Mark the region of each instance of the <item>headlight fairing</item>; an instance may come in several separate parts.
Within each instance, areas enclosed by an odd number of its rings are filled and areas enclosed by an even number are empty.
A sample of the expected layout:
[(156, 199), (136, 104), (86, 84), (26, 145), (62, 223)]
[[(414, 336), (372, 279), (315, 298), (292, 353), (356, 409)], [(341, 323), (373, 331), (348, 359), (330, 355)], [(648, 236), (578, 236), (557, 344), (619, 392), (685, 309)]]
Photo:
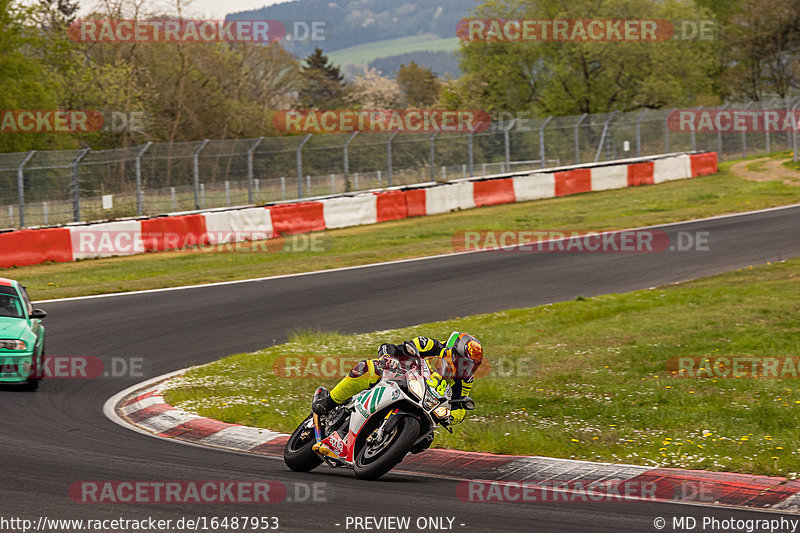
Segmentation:
[(0, 349), (10, 350), (17, 351), (27, 351), (27, 345), (24, 341), (17, 339), (0, 339)]
[(423, 388), (418, 379), (408, 379), (407, 382), (409, 390), (415, 395), (418, 399), (423, 400), (425, 393)]
[(423, 403), (427, 409), (433, 409), (439, 405), (443, 400), (433, 395), (430, 391), (426, 391), (425, 397)]

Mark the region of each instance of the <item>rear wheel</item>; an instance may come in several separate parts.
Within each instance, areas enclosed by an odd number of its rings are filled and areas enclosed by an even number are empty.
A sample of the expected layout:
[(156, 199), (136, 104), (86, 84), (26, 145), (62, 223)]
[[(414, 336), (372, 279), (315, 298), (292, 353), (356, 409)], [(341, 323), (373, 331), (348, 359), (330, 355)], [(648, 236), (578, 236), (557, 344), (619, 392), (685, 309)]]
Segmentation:
[(403, 459), (419, 436), (420, 428), (420, 421), (411, 416), (403, 416), (389, 433), (377, 439), (378, 427), (369, 435), (357, 454), (354, 465), (355, 474), (359, 479), (370, 480), (377, 479), (391, 470)]
[(284, 448), (284, 460), (286, 464), (291, 470), (299, 472), (306, 472), (314, 469), (322, 463), (322, 458), (312, 450), (316, 440), (312, 416), (308, 416), (298, 427), (289, 438)]

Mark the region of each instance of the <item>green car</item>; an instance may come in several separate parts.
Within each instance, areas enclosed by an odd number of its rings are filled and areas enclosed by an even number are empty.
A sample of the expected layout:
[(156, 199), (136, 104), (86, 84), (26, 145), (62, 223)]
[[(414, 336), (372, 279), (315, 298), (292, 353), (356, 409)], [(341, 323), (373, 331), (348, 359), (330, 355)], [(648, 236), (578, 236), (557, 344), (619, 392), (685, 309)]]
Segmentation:
[(47, 314), (40, 309), (34, 309), (25, 288), (16, 281), (0, 277), (0, 386), (9, 383), (19, 383), (31, 390), (36, 390), (40, 379), (44, 375), (45, 339), (45, 329), (41, 322)]

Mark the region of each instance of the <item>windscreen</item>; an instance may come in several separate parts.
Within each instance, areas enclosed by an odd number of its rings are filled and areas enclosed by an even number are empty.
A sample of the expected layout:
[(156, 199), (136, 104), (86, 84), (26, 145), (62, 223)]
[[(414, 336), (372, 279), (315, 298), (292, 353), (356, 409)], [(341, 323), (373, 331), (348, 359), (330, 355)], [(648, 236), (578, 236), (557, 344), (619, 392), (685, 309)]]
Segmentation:
[(14, 295), (0, 293), (0, 317), (25, 318), (22, 303), (18, 297)]

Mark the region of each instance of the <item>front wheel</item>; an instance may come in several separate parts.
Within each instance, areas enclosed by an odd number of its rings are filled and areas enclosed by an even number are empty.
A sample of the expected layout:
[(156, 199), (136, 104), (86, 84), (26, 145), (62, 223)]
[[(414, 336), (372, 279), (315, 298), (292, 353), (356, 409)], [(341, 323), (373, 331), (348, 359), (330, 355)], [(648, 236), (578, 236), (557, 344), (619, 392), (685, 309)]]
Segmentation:
[(355, 474), (357, 478), (367, 480), (375, 480), (388, 472), (398, 464), (406, 455), (420, 434), (420, 421), (412, 416), (403, 416), (394, 427), (390, 433), (385, 435), (379, 441), (375, 439), (378, 430), (377, 428), (370, 434), (357, 454), (354, 465)]
[(38, 391), (40, 381), (44, 372), (45, 364), (45, 353), (43, 348), (39, 361), (35, 355), (32, 359), (31, 377), (27, 379), (24, 385), (24, 389), (30, 391)]
[(287, 441), (284, 448), (284, 460), (286, 464), (291, 470), (299, 472), (307, 472), (312, 470), (322, 463), (322, 458), (313, 451), (312, 449), (316, 441), (315, 432), (312, 420), (314, 416), (309, 416), (300, 424)]

